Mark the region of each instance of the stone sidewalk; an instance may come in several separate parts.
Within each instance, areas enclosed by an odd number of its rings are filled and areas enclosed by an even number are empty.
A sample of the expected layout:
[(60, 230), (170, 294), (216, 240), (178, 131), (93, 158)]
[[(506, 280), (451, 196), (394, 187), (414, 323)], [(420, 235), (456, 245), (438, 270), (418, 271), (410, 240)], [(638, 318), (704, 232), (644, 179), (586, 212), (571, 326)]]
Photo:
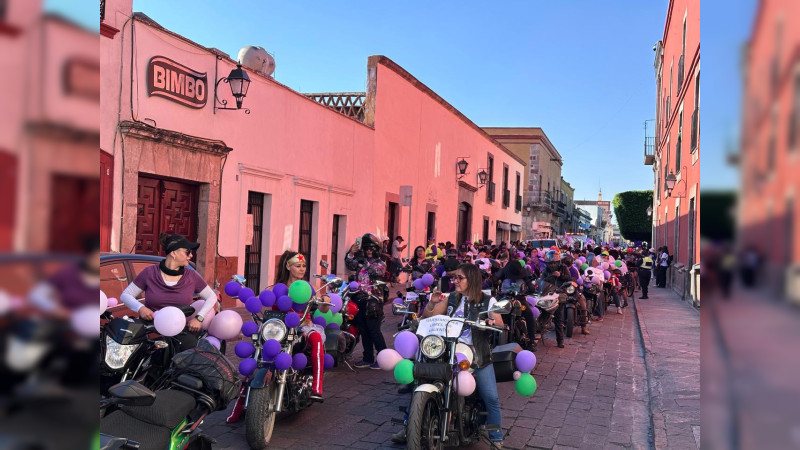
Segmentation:
[[(513, 383), (498, 384), (502, 410), (506, 449), (606, 449), (697, 448), (692, 431), (692, 426), (699, 426), (699, 337), (693, 337), (699, 330), (698, 314), (668, 291), (653, 288), (650, 300), (637, 300), (620, 316), (609, 309), (603, 322), (590, 324), (590, 336), (581, 336), (577, 327), (575, 337), (566, 340), (566, 348), (558, 349), (551, 331), (537, 352), (538, 363), (533, 373), (539, 388), (531, 398), (524, 398), (515, 393)], [(390, 418), (403, 418), (398, 409), (409, 404), (409, 395), (399, 395), (391, 373), (366, 369), (355, 372), (338, 368), (325, 373), (325, 402), (293, 416), (278, 418), (270, 448), (404, 448), (390, 441), (391, 434), (399, 429)], [(216, 449), (247, 449), (243, 423), (225, 424), (226, 411), (210, 415), (203, 429), (217, 440)], [(382, 328), (390, 346), (398, 318), (388, 314)], [(482, 442), (471, 448), (487, 448)], [(353, 357), (361, 357), (359, 347)], [(654, 432), (654, 421), (661, 428)], [(643, 324), (641, 337), (638, 324)], [(697, 370), (690, 363), (693, 357)]]
[(648, 299), (638, 299), (638, 292), (635, 306), (637, 323), (641, 334), (647, 369), (653, 443), (657, 449), (667, 448), (682, 449), (699, 448), (700, 434), (700, 313), (688, 303), (681, 301), (677, 294), (667, 288), (657, 288), (650, 286)]

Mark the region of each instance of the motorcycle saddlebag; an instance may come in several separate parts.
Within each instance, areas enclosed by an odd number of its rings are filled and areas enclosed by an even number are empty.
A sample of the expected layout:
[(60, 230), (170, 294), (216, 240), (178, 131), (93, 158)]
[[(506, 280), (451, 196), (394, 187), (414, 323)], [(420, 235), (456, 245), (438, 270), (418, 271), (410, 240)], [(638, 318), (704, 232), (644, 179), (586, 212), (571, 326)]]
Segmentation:
[(516, 369), (515, 364), (515, 359), (517, 354), (522, 348), (516, 343), (510, 343), (504, 345), (498, 346), (493, 349), (492, 356), (493, 365), (497, 382), (506, 382), (513, 381), (513, 374)]

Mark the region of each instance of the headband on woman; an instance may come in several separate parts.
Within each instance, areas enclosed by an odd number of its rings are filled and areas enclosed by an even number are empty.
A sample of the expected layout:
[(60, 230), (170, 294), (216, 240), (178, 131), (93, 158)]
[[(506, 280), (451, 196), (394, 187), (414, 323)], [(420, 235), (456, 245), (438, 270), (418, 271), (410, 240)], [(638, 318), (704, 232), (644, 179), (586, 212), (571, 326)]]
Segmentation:
[(287, 261), (286, 265), (287, 269), (292, 265), (301, 262), (305, 263), (305, 258), (302, 254), (298, 253), (291, 258)]

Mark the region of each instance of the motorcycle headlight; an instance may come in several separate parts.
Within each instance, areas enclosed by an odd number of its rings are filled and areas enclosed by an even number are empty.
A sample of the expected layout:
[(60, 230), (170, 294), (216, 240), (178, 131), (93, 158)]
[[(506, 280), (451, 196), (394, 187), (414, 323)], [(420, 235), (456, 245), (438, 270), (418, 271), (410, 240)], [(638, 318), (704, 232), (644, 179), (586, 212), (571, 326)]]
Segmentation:
[(574, 294), (576, 289), (575, 288), (574, 286), (570, 286), (566, 288), (566, 293), (572, 295), (570, 294)]
[(124, 345), (117, 342), (109, 336), (106, 336), (106, 345), (105, 362), (108, 367), (115, 370), (124, 367), (128, 360), (139, 347), (141, 344)]
[(431, 359), (435, 359), (441, 356), (445, 349), (445, 344), (443, 339), (439, 336), (433, 335), (429, 335), (424, 338), (420, 344), (420, 348), (424, 356)]
[(287, 328), (283, 321), (279, 319), (275, 318), (266, 321), (262, 326), (261, 335), (264, 340), (265, 341), (273, 339), (279, 342), (283, 341), (287, 334)]

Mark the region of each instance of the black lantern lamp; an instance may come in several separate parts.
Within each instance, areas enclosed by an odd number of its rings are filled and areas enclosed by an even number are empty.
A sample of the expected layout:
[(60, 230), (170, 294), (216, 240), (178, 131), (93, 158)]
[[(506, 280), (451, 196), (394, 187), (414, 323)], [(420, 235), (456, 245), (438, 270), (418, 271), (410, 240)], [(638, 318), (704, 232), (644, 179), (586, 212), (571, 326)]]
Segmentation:
[[(218, 106), (215, 104), (215, 110), (238, 110), (242, 109), (242, 103), (247, 94), (250, 82), (250, 79), (246, 71), (243, 69), (241, 64), (237, 64), (237, 67), (231, 71), (228, 77), (224, 77), (217, 81), (215, 88), (215, 101), (223, 106)], [(217, 96), (217, 88), (220, 82), (228, 83), (230, 87), (232, 95), (236, 101), (236, 108), (227, 107), (227, 99), (220, 100)], [(250, 114), (249, 108), (245, 108), (244, 111), (246, 114)]]
[(478, 173), (479, 188), (485, 186), (487, 183), (489, 174), (487, 173), (485, 169), (480, 169)]
[(457, 172), (457, 181), (460, 181), (467, 173), (467, 169), (469, 164), (466, 160), (465, 157), (459, 157), (456, 164)]
[[(665, 177), (665, 186), (667, 193), (667, 197), (671, 197), (673, 191), (676, 187), (677, 178), (673, 171), (669, 171), (671, 172)], [(685, 197), (685, 192), (682, 194), (676, 194), (675, 197), (677, 198), (681, 198)], [(686, 182), (683, 178), (680, 182), (684, 183), (684, 192), (685, 190)], [(683, 166), (684, 174), (687, 166)]]

